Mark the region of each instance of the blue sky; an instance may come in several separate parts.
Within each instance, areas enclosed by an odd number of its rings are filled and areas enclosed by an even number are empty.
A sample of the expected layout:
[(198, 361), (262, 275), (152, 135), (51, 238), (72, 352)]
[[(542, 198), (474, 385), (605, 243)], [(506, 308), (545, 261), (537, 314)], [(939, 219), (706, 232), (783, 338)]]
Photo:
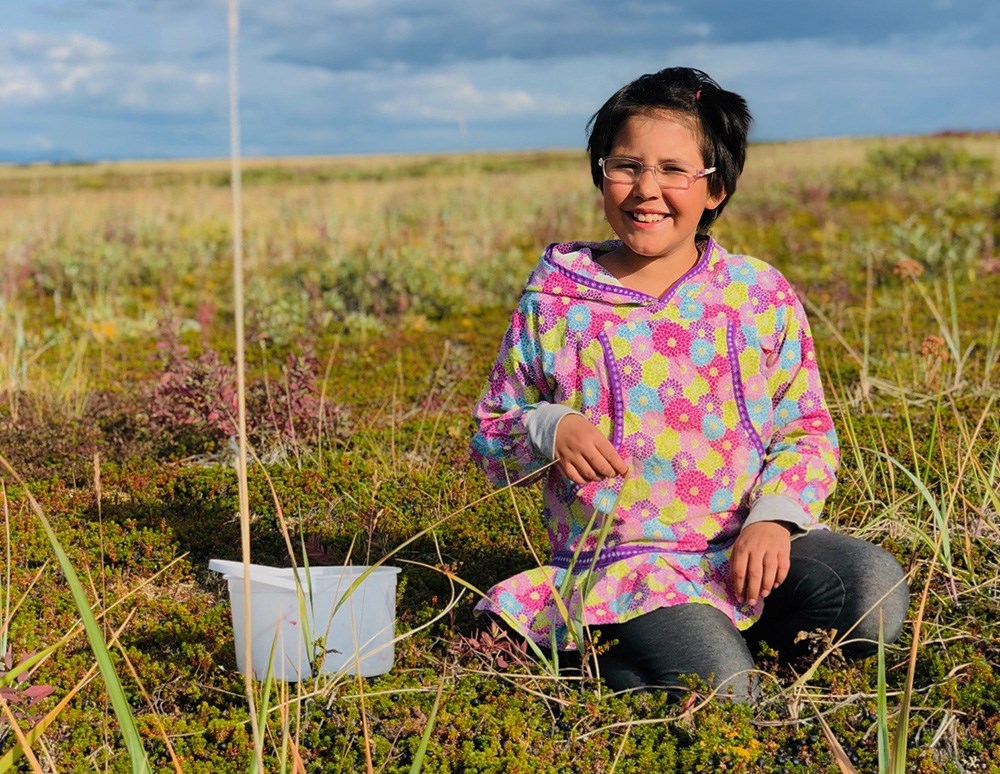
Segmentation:
[[(697, 66), (748, 99), (756, 120), (753, 137), (760, 140), (1000, 129), (1000, 3), (983, 0), (666, 0), (242, 0), (240, 47), (243, 152), (249, 156), (312, 155), (583, 147), (587, 119), (616, 88), (640, 74), (673, 65)], [(0, 38), (0, 161), (218, 157), (228, 154), (227, 7), (225, 0), (4, 0)]]

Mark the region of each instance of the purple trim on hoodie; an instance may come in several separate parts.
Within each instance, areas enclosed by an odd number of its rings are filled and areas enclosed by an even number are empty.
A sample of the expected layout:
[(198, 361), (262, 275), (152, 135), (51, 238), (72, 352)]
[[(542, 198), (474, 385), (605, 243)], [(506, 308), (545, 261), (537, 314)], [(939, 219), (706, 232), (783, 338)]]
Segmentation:
[(567, 569), (573, 564), (574, 573), (589, 569), (596, 553), (598, 558), (593, 568), (599, 569), (616, 562), (638, 556), (654, 553), (676, 553), (676, 549), (670, 549), (652, 544), (643, 545), (628, 545), (611, 548), (604, 548), (598, 553), (592, 550), (585, 550), (580, 552), (575, 563), (573, 563), (573, 551), (560, 551), (553, 554), (549, 564), (558, 568)]
[[(621, 286), (609, 285), (569, 270), (553, 262), (548, 251), (543, 256), (543, 261), (548, 264), (551, 268), (575, 282), (591, 289), (621, 295), (638, 301), (664, 303), (668, 301), (679, 286), (691, 276), (701, 270), (707, 263), (715, 247), (714, 239), (709, 237), (697, 262), (666, 290), (662, 296), (658, 297), (653, 296)], [(559, 245), (553, 247), (558, 250)]]
[(624, 428), (623, 424), (624, 410), (620, 372), (609, 340), (605, 331), (600, 331), (597, 336), (599, 342), (603, 350), (606, 367), (608, 371), (612, 396), (614, 403), (612, 410), (612, 418), (613, 426), (611, 442), (617, 451), (621, 452), (623, 440)]
[(670, 286), (666, 292), (659, 299), (661, 303), (666, 303), (672, 296), (677, 289), (689, 278), (706, 266), (715, 247), (714, 240), (709, 236), (705, 246), (699, 259), (689, 270)]
[(766, 455), (766, 451), (762, 441), (751, 421), (748, 413), (735, 338), (735, 323), (727, 318), (726, 330), (727, 354), (730, 364), (735, 398), (740, 419), (740, 424), (748, 434), (762, 461)]

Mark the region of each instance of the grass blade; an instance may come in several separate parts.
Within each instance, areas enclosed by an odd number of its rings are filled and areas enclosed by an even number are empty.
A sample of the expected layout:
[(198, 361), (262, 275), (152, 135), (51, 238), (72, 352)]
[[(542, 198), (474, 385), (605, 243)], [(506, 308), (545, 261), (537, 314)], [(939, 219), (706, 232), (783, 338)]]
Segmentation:
[(813, 700), (809, 698), (810, 705), (812, 705), (822, 729), (825, 737), (832, 752), (839, 771), (843, 774), (858, 774), (858, 771), (851, 761), (844, 749), (821, 713)]
[(445, 682), (443, 678), (439, 684), (433, 705), (424, 730), (417, 750), (410, 768), (409, 774), (418, 774), (422, 769), (424, 759), (432, 732), (435, 725), (437, 715), (441, 702)]
[(878, 768), (879, 774), (887, 774), (890, 760), (888, 722), (884, 634), (882, 616), (880, 610), (880, 620), (877, 659), (877, 712), (878, 734)]
[(942, 513), (941, 509), (936, 500), (923, 482), (912, 472), (901, 463), (889, 454), (873, 449), (866, 450), (884, 459), (899, 470), (910, 479), (930, 509), (938, 532), (935, 555), (939, 553), (944, 568), (950, 579), (952, 575), (951, 546), (946, 515)]
[(88, 640), (109, 695), (131, 762), (133, 772), (137, 774), (151, 771), (134, 716), (111, 658), (107, 644), (91, 608), (82, 584), (70, 560), (41, 507), (27, 488), (20, 476), (1, 454), (0, 462), (23, 488), (30, 505), (43, 528), (71, 590), (75, 604), (83, 622)]

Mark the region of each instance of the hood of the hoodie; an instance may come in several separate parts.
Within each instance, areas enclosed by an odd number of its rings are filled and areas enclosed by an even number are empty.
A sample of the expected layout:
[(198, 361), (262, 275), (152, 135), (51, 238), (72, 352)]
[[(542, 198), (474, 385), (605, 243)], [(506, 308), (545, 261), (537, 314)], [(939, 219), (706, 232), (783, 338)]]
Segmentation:
[(621, 241), (554, 243), (546, 249), (541, 260), (527, 281), (524, 292), (578, 299), (614, 305), (642, 305), (663, 303), (681, 283), (703, 270), (721, 257), (722, 250), (711, 237), (698, 237), (700, 256), (697, 262), (660, 298), (623, 287), (619, 281), (594, 260), (593, 256), (608, 252), (620, 246)]

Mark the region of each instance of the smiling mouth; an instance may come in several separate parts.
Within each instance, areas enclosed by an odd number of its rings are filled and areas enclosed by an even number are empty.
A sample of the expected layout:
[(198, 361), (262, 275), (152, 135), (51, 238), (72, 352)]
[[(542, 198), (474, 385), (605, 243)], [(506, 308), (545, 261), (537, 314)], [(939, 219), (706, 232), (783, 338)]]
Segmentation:
[(662, 213), (645, 213), (633, 212), (628, 214), (635, 221), (643, 223), (656, 223), (664, 220), (669, 216)]

